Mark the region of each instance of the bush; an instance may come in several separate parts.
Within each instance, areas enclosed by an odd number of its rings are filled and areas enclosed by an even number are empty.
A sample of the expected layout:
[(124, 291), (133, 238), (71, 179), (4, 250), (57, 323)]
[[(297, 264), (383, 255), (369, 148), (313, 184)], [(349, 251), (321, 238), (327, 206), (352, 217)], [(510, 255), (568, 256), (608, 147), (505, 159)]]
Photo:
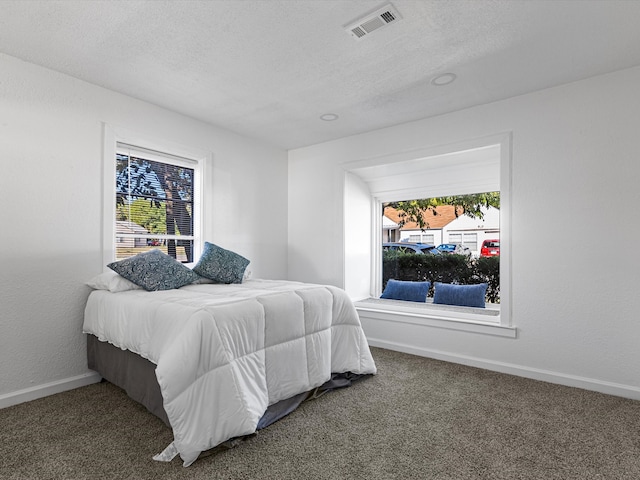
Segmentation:
[(492, 257), (480, 257), (475, 263), (476, 274), (481, 280), (481, 282), (486, 282), (488, 286), (486, 294), (487, 301), (491, 303), (500, 303), (500, 267), (499, 256)]
[(490, 303), (500, 303), (499, 257), (493, 257), (474, 259), (466, 256), (453, 254), (444, 254), (440, 255), (403, 253), (395, 251), (385, 251), (383, 255), (383, 289), (390, 278), (409, 281), (430, 281), (431, 285), (428, 296), (433, 297), (435, 282), (459, 284), (469, 284), (488, 283), (486, 301)]

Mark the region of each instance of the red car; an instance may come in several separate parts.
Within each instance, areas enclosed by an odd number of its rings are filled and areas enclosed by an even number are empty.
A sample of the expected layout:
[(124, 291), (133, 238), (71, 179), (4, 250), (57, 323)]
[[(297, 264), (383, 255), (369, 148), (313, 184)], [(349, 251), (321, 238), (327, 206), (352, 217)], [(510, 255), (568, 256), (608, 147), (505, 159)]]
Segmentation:
[(500, 256), (500, 239), (493, 239), (491, 240), (484, 240), (480, 252), (480, 257), (485, 257)]

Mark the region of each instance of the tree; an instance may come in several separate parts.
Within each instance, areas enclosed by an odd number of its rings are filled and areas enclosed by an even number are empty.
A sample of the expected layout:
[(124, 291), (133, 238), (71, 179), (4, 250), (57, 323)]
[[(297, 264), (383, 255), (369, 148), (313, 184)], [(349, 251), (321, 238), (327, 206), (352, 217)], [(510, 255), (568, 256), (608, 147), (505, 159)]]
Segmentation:
[(135, 223), (146, 229), (149, 233), (156, 234), (166, 234), (166, 211), (163, 200), (157, 205), (143, 198), (138, 198), (128, 204), (118, 204), (116, 214), (118, 220), (127, 220)]
[(386, 208), (391, 207), (399, 211), (400, 222), (399, 223), (401, 227), (408, 222), (415, 222), (421, 230), (429, 229), (428, 218), (428, 211), (437, 216), (436, 206), (450, 205), (456, 207), (454, 210), (456, 216), (465, 215), (474, 218), (484, 219), (483, 208), (493, 207), (499, 209), (500, 207), (500, 192), (487, 192), (475, 194), (451, 196), (393, 202), (383, 204), (383, 215)]
[[(172, 235), (178, 233), (182, 235), (193, 235), (193, 225), (192, 216), (187, 204), (192, 205), (189, 201), (192, 199), (192, 187), (193, 171), (189, 169), (179, 167), (175, 165), (165, 164), (160, 164), (159, 163), (164, 187), (166, 202), (166, 222), (167, 234)], [(192, 245), (190, 241), (178, 241), (178, 245), (183, 246), (188, 262), (193, 261), (192, 254)], [(177, 256), (175, 240), (170, 239), (167, 244), (168, 254), (175, 258)]]

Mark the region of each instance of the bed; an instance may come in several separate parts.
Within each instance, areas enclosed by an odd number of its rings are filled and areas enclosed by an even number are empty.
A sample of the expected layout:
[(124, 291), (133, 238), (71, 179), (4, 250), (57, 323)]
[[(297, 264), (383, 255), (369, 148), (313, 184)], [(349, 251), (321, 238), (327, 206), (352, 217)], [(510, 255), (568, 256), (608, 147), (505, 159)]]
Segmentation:
[(231, 440), (250, 434), (287, 414), (312, 392), (348, 384), (351, 378), (375, 374), (376, 368), (354, 306), (344, 291), (335, 287), (286, 281), (262, 280), (247, 280), (237, 284), (191, 284), (176, 289), (149, 291), (138, 288), (116, 289), (94, 284), (86, 304), (83, 329), (87, 336), (89, 366), (111, 382), (125, 389), (130, 396), (144, 405), (173, 429), (174, 441), (154, 459), (168, 461), (179, 454), (185, 467), (191, 465), (200, 454)]

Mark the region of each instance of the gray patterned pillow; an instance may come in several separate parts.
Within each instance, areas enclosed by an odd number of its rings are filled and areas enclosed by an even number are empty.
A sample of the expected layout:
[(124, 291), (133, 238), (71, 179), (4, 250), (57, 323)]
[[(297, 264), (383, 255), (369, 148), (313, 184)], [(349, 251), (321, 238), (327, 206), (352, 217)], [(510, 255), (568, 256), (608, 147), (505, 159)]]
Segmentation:
[(111, 263), (106, 265), (111, 269), (123, 277), (148, 291), (166, 290), (178, 288), (191, 283), (199, 278), (197, 274), (170, 256), (156, 249), (141, 253), (123, 260)]
[(227, 284), (236, 283), (242, 283), (244, 272), (250, 261), (237, 253), (227, 250), (209, 242), (205, 242), (204, 251), (200, 259), (193, 269), (194, 272), (203, 277), (213, 280), (214, 282)]

